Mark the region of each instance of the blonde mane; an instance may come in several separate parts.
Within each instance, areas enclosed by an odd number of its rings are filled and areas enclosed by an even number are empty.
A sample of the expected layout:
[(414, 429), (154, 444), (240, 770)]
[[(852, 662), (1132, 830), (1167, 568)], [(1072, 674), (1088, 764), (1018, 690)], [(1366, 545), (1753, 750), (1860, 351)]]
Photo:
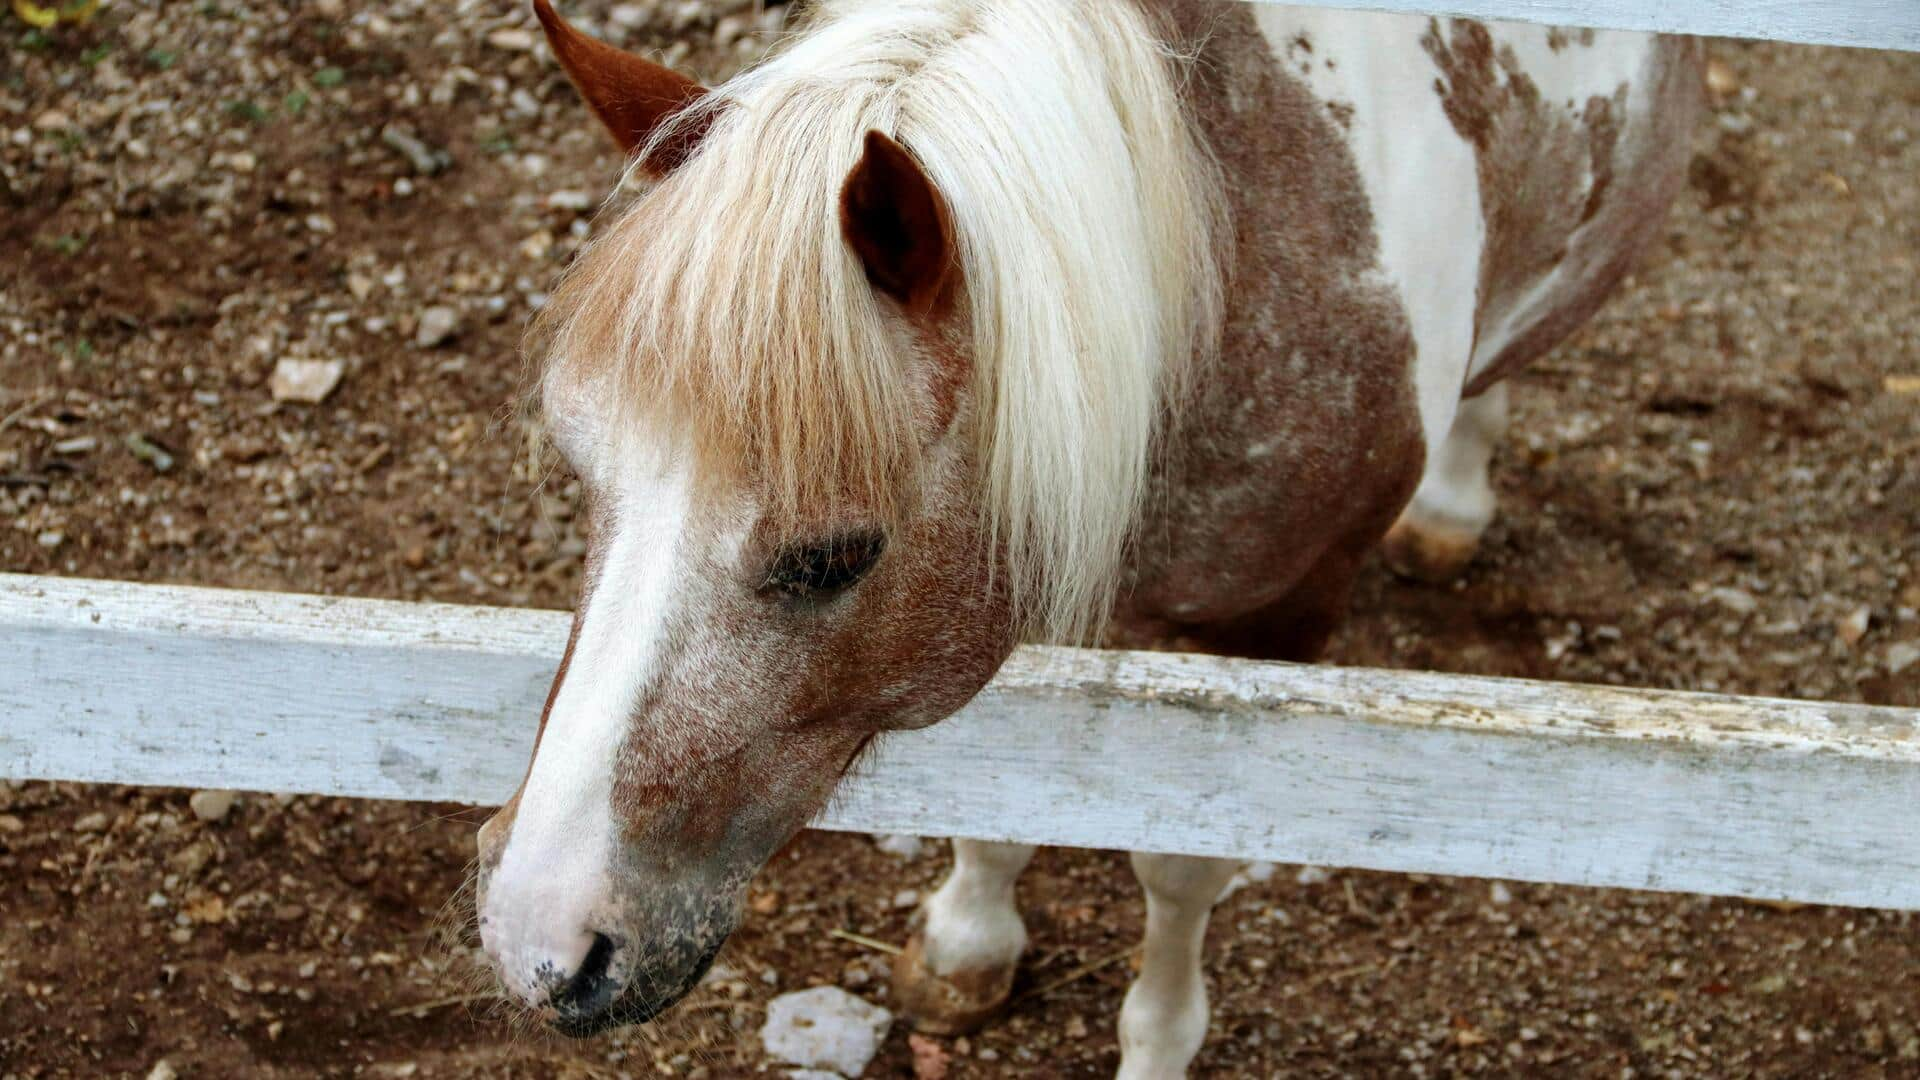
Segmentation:
[(707, 460), (753, 471), (779, 513), (853, 499), (883, 515), (899, 512), (918, 475), (925, 388), (908, 378), (898, 319), (869, 284), (840, 231), (839, 192), (872, 128), (909, 146), (947, 200), (957, 229), (973, 382), (979, 489), (989, 534), (1002, 548), (1029, 639), (1083, 640), (1107, 614), (1147, 486), (1158, 432), (1175, 411), (1191, 366), (1215, 347), (1221, 308), (1221, 248), (1229, 241), (1215, 169), (1190, 133), (1166, 47), (1134, 4), (1095, 0), (828, 0), (808, 28), (766, 63), (719, 88), (655, 139), (710, 123), (699, 152), (625, 211), (578, 262), (544, 314), (549, 368), (618, 365), (628, 405), (651, 422), (681, 425)]

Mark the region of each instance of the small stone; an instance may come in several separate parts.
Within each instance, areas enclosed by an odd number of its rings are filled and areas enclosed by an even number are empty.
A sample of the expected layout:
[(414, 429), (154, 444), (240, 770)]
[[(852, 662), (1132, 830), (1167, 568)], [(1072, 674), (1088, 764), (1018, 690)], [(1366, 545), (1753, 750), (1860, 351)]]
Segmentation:
[(1745, 615), (1754, 613), (1758, 607), (1758, 600), (1751, 594), (1739, 589), (1728, 587), (1716, 587), (1709, 591), (1708, 596), (1716, 602), (1737, 614)]
[(52, 549), (57, 548), (65, 542), (65, 534), (58, 530), (47, 530), (39, 533), (36, 538), (37, 543), (44, 548)]
[(10, 814), (0, 814), (0, 833), (18, 833), (24, 830), (24, 822), (17, 816)]
[(836, 987), (823, 986), (781, 995), (768, 1002), (767, 1019), (761, 1030), (762, 1043), (770, 1057), (804, 1067), (830, 1069), (846, 1076), (859, 1076), (875, 1056), (891, 1025), (892, 1013)]
[(1503, 906), (1511, 903), (1513, 899), (1512, 891), (1505, 883), (1495, 881), (1491, 885), (1489, 891), (1489, 899), (1493, 904)]
[(534, 39), (530, 31), (516, 28), (507, 28), (494, 31), (488, 34), (485, 40), (489, 46), (504, 51), (525, 52), (533, 49)]
[(91, 453), (98, 448), (98, 441), (95, 436), (87, 435), (59, 441), (54, 444), (53, 449), (56, 454), (67, 456), (73, 456)]
[(550, 208), (575, 212), (590, 210), (594, 204), (594, 198), (586, 192), (575, 190), (558, 190), (549, 194), (545, 201)]
[(432, 145), (410, 132), (390, 122), (381, 129), (380, 136), (383, 143), (406, 158), (413, 169), (418, 175), (431, 176), (444, 171), (454, 163), (451, 154), (443, 149)]
[(919, 837), (906, 835), (873, 834), (876, 847), (884, 853), (908, 860), (918, 859), (923, 853), (923, 844)]
[(614, 5), (608, 13), (609, 22), (615, 27), (629, 31), (644, 28), (652, 18), (655, 4), (623, 3)]
[(50, 131), (64, 130), (72, 126), (70, 118), (64, 113), (56, 109), (49, 109), (40, 113), (35, 119), (33, 123), (34, 128), (43, 132)]
[(169, 1061), (163, 1058), (156, 1062), (146, 1075), (146, 1080), (177, 1080), (179, 1074)]
[(163, 473), (167, 472), (173, 467), (174, 461), (173, 455), (165, 448), (151, 438), (139, 432), (132, 432), (124, 436), (123, 443), (136, 459), (143, 461), (156, 472)]
[(346, 281), (350, 293), (356, 301), (365, 301), (371, 294), (376, 282), (370, 277), (360, 274), (348, 274)]
[(1920, 641), (1908, 641), (1891, 644), (1886, 651), (1886, 666), (1890, 675), (1899, 675), (1920, 661)]
[(197, 819), (210, 823), (222, 821), (232, 809), (237, 800), (237, 793), (229, 790), (200, 790), (190, 796), (189, 805)]
[(1836, 636), (1850, 648), (1858, 643), (1866, 634), (1870, 626), (1871, 612), (1868, 606), (1860, 605), (1835, 622)]
[(1308, 865), (1301, 867), (1295, 876), (1296, 882), (1301, 885), (1315, 885), (1324, 883), (1330, 880), (1332, 875), (1328, 870), (1322, 867)]
[(715, 47), (725, 49), (731, 46), (749, 31), (751, 23), (748, 17), (738, 14), (722, 17), (716, 24), (713, 36)]
[(84, 833), (94, 833), (104, 831), (109, 823), (109, 816), (104, 811), (97, 811), (87, 814), (76, 820), (72, 827), (74, 831)]
[(913, 1073), (915, 1080), (945, 1080), (949, 1072), (950, 1053), (941, 1042), (916, 1032), (909, 1036), (909, 1045), (912, 1055)]
[(275, 401), (310, 403), (317, 403), (323, 400), (336, 388), (344, 373), (344, 364), (338, 360), (310, 360), (283, 358), (276, 365), (270, 380), (270, 393)]
[(458, 334), (460, 321), (458, 312), (454, 308), (444, 305), (436, 305), (423, 309), (418, 318), (414, 342), (417, 347), (427, 349), (438, 347)]
[(920, 900), (920, 893), (914, 889), (905, 889), (896, 893), (892, 900), (892, 906), (897, 909), (906, 909), (916, 907)]

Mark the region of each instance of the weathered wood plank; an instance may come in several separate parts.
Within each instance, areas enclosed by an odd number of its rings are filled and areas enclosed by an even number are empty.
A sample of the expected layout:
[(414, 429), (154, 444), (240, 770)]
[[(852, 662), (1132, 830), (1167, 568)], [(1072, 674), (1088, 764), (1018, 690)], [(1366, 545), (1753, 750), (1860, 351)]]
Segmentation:
[(1322, 4), (1309, 1), (1308, 6), (1523, 21), (1560, 26), (1649, 31), (1920, 52), (1920, 4), (1912, 0), (1331, 0)]
[[(1920, 711), (1368, 670), (1260, 664), (1191, 656), (1034, 648), (1021, 650), (973, 706), (930, 730), (890, 737), (844, 786), (823, 827), (1224, 855), (1349, 866), (1920, 909)], [(565, 615), (0, 575), (0, 777), (236, 788), (493, 803), (520, 780), (543, 693), (567, 636)]]

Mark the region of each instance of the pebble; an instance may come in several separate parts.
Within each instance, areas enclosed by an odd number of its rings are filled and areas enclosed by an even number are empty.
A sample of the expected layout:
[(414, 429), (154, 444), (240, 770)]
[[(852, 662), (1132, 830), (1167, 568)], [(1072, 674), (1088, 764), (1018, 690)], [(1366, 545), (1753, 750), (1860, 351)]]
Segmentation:
[(1322, 867), (1308, 865), (1301, 867), (1295, 876), (1296, 882), (1301, 885), (1315, 885), (1329, 881), (1332, 875), (1328, 870)]
[(614, 5), (608, 13), (609, 23), (620, 29), (630, 31), (644, 28), (652, 18), (654, 9), (658, 4), (623, 3)]
[(146, 1080), (177, 1080), (179, 1074), (166, 1058), (156, 1062), (146, 1075)]
[(408, 131), (390, 122), (381, 129), (380, 138), (383, 143), (406, 158), (413, 169), (418, 175), (429, 176), (438, 175), (453, 164), (452, 156), (445, 150), (430, 144)]
[(1751, 614), (1758, 609), (1758, 600), (1751, 594), (1739, 589), (1728, 587), (1715, 587), (1708, 592), (1709, 597), (1724, 607), (1738, 614)]
[(892, 907), (899, 909), (913, 908), (919, 903), (920, 893), (914, 889), (905, 889), (896, 893), (892, 900)]
[(1865, 635), (1869, 628), (1871, 616), (1870, 608), (1862, 604), (1835, 622), (1835, 631), (1840, 640), (1849, 647), (1856, 645)]
[(830, 1069), (845, 1076), (859, 1076), (874, 1057), (892, 1024), (892, 1013), (836, 987), (824, 986), (780, 995), (769, 1002), (761, 1039), (767, 1053), (776, 1059), (805, 1067)]
[(56, 442), (53, 447), (55, 453), (65, 456), (81, 455), (93, 452), (98, 446), (97, 438), (89, 435), (77, 437)]
[(52, 131), (61, 130), (71, 127), (71, 121), (66, 114), (56, 109), (49, 109), (40, 113), (35, 119), (33, 123), (34, 128), (41, 131)]
[(307, 403), (317, 403), (323, 400), (336, 388), (344, 373), (344, 363), (338, 360), (307, 360), (283, 357), (277, 363), (271, 377), (269, 389), (274, 400)]
[(907, 835), (873, 834), (876, 847), (884, 853), (908, 860), (918, 859), (923, 853), (923, 845), (920, 837)]
[(525, 52), (533, 49), (534, 37), (529, 30), (515, 28), (507, 28), (494, 31), (486, 36), (488, 46), (505, 51)]
[(1920, 661), (1920, 642), (1909, 641), (1895, 643), (1889, 646), (1886, 652), (1886, 665), (1890, 675), (1899, 675)]
[(76, 820), (72, 827), (73, 831), (83, 833), (93, 833), (105, 830), (109, 822), (109, 816), (103, 811), (97, 811), (87, 814)]
[(24, 828), (24, 822), (17, 816), (10, 814), (0, 814), (0, 833), (20, 833)]
[(459, 331), (459, 313), (448, 305), (434, 305), (423, 310), (418, 318), (414, 342), (417, 347), (427, 349), (438, 347), (454, 337)]
[(1490, 885), (1489, 894), (1490, 900), (1493, 904), (1503, 906), (1511, 903), (1514, 898), (1510, 889), (1505, 883), (1495, 881)]
[(189, 805), (197, 819), (210, 823), (222, 821), (230, 812), (238, 799), (237, 793), (229, 790), (210, 790), (195, 791), (190, 797)]

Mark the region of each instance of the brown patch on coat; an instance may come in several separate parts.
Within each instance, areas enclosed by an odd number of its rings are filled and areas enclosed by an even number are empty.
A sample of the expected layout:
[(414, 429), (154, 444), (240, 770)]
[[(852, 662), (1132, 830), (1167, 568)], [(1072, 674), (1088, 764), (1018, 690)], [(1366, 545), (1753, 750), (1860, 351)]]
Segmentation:
[(1152, 502), (1139, 531), (1135, 564), (1111, 634), (1113, 644), (1314, 659), (1342, 618), (1355, 570), (1410, 497), (1420, 475), (1424, 450), (1413, 382), (1414, 341), (1397, 295), (1377, 283), (1378, 247), (1371, 211), (1336, 117), (1274, 53), (1246, 7), (1203, 0), (1178, 0), (1162, 5), (1176, 53), (1196, 55), (1183, 79), (1189, 106), (1221, 168), (1237, 234), (1220, 359), (1203, 374), (1157, 470)]
[[(1464, 389), (1471, 397), (1544, 352), (1589, 318), (1658, 232), (1658, 225), (1685, 175), (1692, 129), (1700, 112), (1697, 45), (1690, 39), (1657, 38), (1647, 82), (1578, 104), (1547, 101), (1509, 48), (1496, 46), (1492, 34), (1478, 21), (1432, 20), (1422, 42), (1440, 73), (1434, 85), (1451, 124), (1475, 150), (1486, 236), (1477, 288), (1476, 337), (1501, 329), (1513, 333)], [(1524, 313), (1530, 321), (1516, 330), (1511, 322), (1523, 300), (1538, 305)], [(1551, 278), (1555, 287), (1542, 296), (1537, 287)]]

